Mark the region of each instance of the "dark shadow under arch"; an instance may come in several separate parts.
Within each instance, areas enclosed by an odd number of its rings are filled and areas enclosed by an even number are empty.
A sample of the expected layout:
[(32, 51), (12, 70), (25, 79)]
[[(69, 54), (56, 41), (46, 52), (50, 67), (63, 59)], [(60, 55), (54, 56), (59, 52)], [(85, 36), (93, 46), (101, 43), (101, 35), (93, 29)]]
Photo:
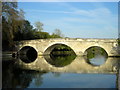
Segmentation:
[(37, 51), (35, 50), (36, 49), (30, 46), (25, 46), (21, 48), (18, 52), (19, 53), (19, 57), (22, 61), (26, 63), (30, 63), (36, 60), (36, 59), (38, 55)]

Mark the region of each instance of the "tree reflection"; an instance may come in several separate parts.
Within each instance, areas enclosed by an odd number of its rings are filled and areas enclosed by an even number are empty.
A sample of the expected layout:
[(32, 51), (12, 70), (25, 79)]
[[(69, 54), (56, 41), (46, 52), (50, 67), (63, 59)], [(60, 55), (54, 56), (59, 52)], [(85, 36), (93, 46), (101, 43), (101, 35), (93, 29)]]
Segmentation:
[(52, 75), (53, 73), (54, 77), (60, 77), (61, 75), (61, 73), (59, 72), (53, 72)]
[(3, 68), (2, 72), (3, 70), (2, 75), (2, 80), (3, 78), (2, 83), (3, 86), (1, 87), (6, 88), (28, 88), (29, 87), (31, 82), (33, 82), (34, 86), (37, 87), (41, 85), (42, 85), (43, 81), (42, 82), (43, 78), (41, 77), (45, 72), (30, 71), (26, 70), (17, 69), (13, 66), (14, 62), (10, 63), (12, 62), (3, 62), (3, 66), (2, 70)]
[(47, 55), (49, 56), (44, 56), (44, 58), (45, 58), (47, 62), (56, 67), (63, 67), (67, 65), (71, 64), (76, 57), (76, 55)]

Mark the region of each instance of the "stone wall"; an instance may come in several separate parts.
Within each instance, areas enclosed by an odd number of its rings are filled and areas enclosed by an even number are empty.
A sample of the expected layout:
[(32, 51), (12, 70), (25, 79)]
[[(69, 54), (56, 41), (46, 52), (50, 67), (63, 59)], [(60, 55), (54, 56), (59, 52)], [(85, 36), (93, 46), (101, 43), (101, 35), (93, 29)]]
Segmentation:
[(30, 46), (34, 48), (38, 53), (38, 55), (49, 54), (54, 47), (59, 44), (63, 44), (68, 46), (71, 47), (76, 54), (77, 55), (84, 55), (84, 53), (87, 49), (91, 47), (96, 46), (103, 48), (108, 54), (108, 56), (119, 56), (117, 48), (118, 44), (116, 39), (88, 39), (72, 38), (65, 38), (61, 39), (42, 39), (30, 40), (26, 40), (18, 42), (16, 42), (17, 50), (19, 51), (22, 47), (26, 46)]

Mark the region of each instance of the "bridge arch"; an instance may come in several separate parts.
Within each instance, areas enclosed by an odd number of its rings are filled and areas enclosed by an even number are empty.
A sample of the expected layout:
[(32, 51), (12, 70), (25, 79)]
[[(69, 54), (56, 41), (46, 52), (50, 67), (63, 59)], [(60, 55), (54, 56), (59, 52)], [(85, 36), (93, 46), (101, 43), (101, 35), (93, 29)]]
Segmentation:
[(117, 51), (117, 47), (114, 45), (117, 43), (115, 39), (81, 39), (77, 38), (79, 39), (73, 38), (75, 39), (68, 38), (65, 38), (61, 39), (43, 39), (33, 40), (29, 40), (19, 41), (15, 42), (17, 47), (16, 46), (17, 50), (21, 49), (21, 47), (28, 46), (32, 46), (38, 53), (38, 55), (42, 55), (48, 52), (48, 51), (52, 51), (49, 49), (52, 49), (53, 46), (57, 44), (63, 44), (68, 46), (74, 51), (76, 55), (83, 55), (86, 50), (87, 49), (94, 46), (98, 46), (101, 47), (107, 52), (108, 56), (120, 56), (118, 52)]
[(108, 53), (106, 49), (105, 49), (101, 46), (93, 46), (95, 45), (91, 46), (85, 49), (84, 54), (85, 55), (86, 55), (88, 50), (92, 48), (97, 48), (103, 50), (103, 51), (108, 57)]
[(38, 55), (38, 53), (34, 47), (30, 46), (22, 46), (24, 47), (20, 47), (22, 48), (18, 51), (19, 57), (22, 61), (26, 63), (30, 63), (35, 61)]
[(76, 54), (74, 50), (73, 48), (72, 48), (68, 45), (64, 43), (59, 42), (61, 43), (55, 42), (57, 43), (53, 43), (46, 47), (44, 51), (44, 55), (49, 55), (51, 52), (56, 46), (63, 45), (68, 47), (72, 50), (73, 50), (74, 53)]

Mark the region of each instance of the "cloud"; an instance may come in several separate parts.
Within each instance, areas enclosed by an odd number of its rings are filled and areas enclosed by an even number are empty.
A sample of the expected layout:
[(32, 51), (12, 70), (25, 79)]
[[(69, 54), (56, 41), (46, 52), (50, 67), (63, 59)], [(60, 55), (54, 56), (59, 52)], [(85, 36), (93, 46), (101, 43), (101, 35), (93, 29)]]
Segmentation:
[(98, 16), (96, 17), (101, 16), (107, 15), (105, 16), (111, 15), (111, 13), (109, 9), (105, 8), (100, 8), (92, 10), (85, 10), (74, 8), (74, 10), (72, 11), (57, 11), (43, 10), (39, 10), (29, 9), (31, 10), (27, 9), (26, 12), (42, 13), (46, 13), (50, 14), (48, 13), (59, 14), (72, 14), (86, 16), (90, 17), (94, 17)]
[[(62, 10), (63, 11), (46, 10), (37, 10), (27, 9), (26, 12), (28, 12), (36, 14), (42, 13), (44, 15), (48, 15), (47, 17), (38, 16), (42, 18), (42, 20), (40, 20), (45, 26), (45, 31), (52, 32), (53, 32), (54, 29), (57, 28), (61, 29), (65, 36), (72, 37), (99, 37), (103, 38), (105, 37), (109, 38), (114, 37), (115, 39), (118, 35), (117, 34), (118, 28), (117, 21), (118, 23), (118, 18), (117, 14), (112, 13), (111, 10), (103, 6), (99, 7), (100, 8), (96, 7), (95, 9), (88, 10), (90, 9), (81, 9), (74, 7), (69, 4), (65, 3), (59, 3), (62, 7), (67, 8), (66, 10), (68, 11)], [(53, 17), (49, 17), (49, 13), (50, 14), (54, 14)], [(38, 17), (34, 17), (33, 16), (34, 20), (38, 20)], [(98, 35), (95, 34), (97, 33)], [(62, 16), (59, 16), (60, 15)]]
[(49, 13), (58, 14), (70, 14), (68, 15), (73, 14), (78, 16), (74, 17), (60, 17), (56, 20), (57, 19), (54, 20), (54, 18), (51, 18), (53, 19), (48, 21), (61, 21), (69, 23), (67, 22), (69, 22), (88, 23), (101, 24), (105, 24), (110, 23), (108, 24), (115, 23), (116, 22), (118, 18), (117, 15), (113, 15), (111, 11), (109, 9), (105, 8), (97, 8), (99, 9), (89, 10), (82, 10), (78, 9), (80, 10), (77, 9), (73, 11), (68, 12), (70, 11), (54, 11), (40, 10), (30, 10), (33, 12)]
[(48, 13), (61, 14), (69, 14), (73, 12), (63, 11), (55, 11), (43, 10), (39, 10), (29, 9), (31, 10), (27, 9), (26, 11), (30, 12), (43, 13)]
[[(45, 22), (46, 26), (52, 27), (59, 28), (64, 31), (61, 32), (64, 32), (65, 36), (72, 37), (95, 37), (93, 38), (97, 37), (106, 38), (110, 38), (112, 37), (117, 38), (118, 34), (117, 36), (118, 30), (117, 22), (118, 18), (116, 14), (115, 16), (109, 9), (105, 8), (97, 8), (99, 9), (89, 10), (90, 11), (84, 10), (77, 10), (70, 13), (68, 14), (72, 14), (81, 15), (84, 17), (65, 17), (61, 18), (63, 17), (56, 19), (58, 20), (51, 18), (53, 19), (45, 20), (44, 19), (44, 24)], [(98, 34), (96, 37), (96, 33)]]

